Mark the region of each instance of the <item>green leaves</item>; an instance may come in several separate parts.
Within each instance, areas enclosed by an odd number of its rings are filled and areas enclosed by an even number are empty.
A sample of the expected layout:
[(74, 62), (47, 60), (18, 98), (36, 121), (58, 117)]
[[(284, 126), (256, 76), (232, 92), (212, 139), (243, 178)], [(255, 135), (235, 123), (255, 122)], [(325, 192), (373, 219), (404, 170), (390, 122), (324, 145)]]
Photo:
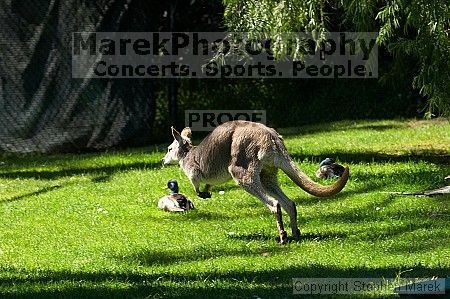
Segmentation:
[[(321, 33), (338, 28), (342, 31), (378, 31), (377, 43), (387, 47), (397, 61), (405, 57), (411, 57), (417, 61), (416, 73), (412, 85), (428, 98), (428, 114), (435, 112), (450, 116), (450, 63), (448, 57), (450, 57), (450, 7), (447, 0), (428, 1), (414, 0), (385, 0), (381, 1), (369, 0), (283, 0), (279, 1), (271, 0), (252, 1), (236, 0), (224, 0), (226, 22), (230, 31), (253, 32), (271, 32), (275, 42), (275, 55), (278, 59), (289, 54), (301, 59), (299, 48), (302, 43), (292, 46), (292, 41), (284, 39), (279, 33), (304, 31)], [(394, 66), (392, 70), (400, 69)], [(396, 76), (403, 76), (401, 72)]]

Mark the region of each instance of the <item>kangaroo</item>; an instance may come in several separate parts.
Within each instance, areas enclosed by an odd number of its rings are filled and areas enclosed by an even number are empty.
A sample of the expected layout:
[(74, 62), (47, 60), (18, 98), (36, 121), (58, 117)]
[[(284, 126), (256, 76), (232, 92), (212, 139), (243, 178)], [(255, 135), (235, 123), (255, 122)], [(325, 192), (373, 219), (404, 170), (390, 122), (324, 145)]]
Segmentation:
[[(247, 192), (261, 200), (275, 216), (281, 244), (286, 244), (287, 236), (282, 219), (281, 207), (286, 211), (290, 218), (290, 223), (293, 238), (298, 240), (301, 236), (297, 224), (297, 212), (295, 203), (285, 195), (278, 184), (277, 173), (280, 168), (296, 184), (311, 195), (322, 197), (332, 196), (343, 189), (349, 177), (349, 170), (347, 166), (342, 176), (332, 185), (324, 186), (314, 182), (296, 166), (289, 154), (280, 135), (273, 129), (259, 123), (239, 120), (223, 123), (216, 128), (197, 146), (193, 146), (191, 140), (192, 133), (190, 128), (184, 128), (180, 133), (172, 127), (172, 133), (174, 140), (168, 148), (168, 152), (163, 159), (163, 165), (179, 163), (181, 167), (193, 186), (198, 196), (202, 198), (212, 197), (209, 190), (212, 185), (220, 184), (232, 179)], [(204, 191), (200, 190), (200, 183), (205, 184)]]

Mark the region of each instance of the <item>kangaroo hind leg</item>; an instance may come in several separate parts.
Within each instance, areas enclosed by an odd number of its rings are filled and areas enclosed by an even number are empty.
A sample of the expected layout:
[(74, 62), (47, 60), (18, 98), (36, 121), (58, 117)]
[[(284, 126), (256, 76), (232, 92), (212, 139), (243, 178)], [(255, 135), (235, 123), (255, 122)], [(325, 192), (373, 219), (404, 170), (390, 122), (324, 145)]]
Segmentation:
[(283, 208), (288, 214), (290, 218), (290, 224), (292, 231), (292, 237), (297, 240), (300, 238), (300, 231), (297, 224), (297, 211), (295, 203), (287, 197), (280, 187), (278, 183), (277, 174), (277, 169), (273, 169), (269, 171), (262, 171), (261, 176), (261, 181), (264, 188), (268, 193), (269, 195), (273, 197), (280, 203)]
[(277, 226), (278, 231), (280, 238), (280, 243), (284, 245), (287, 241), (287, 234), (284, 228), (280, 204), (273, 198), (268, 195), (260, 181), (259, 173), (257, 173), (244, 169), (241, 167), (236, 167), (230, 166), (229, 170), (233, 178), (236, 182), (239, 185), (246, 191), (261, 200), (271, 212), (275, 215)]

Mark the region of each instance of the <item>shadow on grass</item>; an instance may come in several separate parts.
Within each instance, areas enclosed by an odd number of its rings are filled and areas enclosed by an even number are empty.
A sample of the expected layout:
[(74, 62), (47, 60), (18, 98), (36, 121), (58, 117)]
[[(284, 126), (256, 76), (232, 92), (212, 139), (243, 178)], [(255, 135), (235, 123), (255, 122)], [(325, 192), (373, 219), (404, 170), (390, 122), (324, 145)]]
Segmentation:
[(400, 123), (396, 124), (368, 124), (350, 128), (353, 130), (371, 130), (380, 132), (393, 129), (404, 128), (406, 124)]
[(291, 157), (299, 161), (302, 161), (306, 159), (314, 161), (320, 161), (327, 157), (335, 158), (341, 164), (354, 164), (363, 162), (366, 163), (381, 163), (404, 162), (414, 162), (423, 161), (436, 164), (449, 165), (450, 163), (450, 154), (444, 154), (431, 150), (421, 150), (421, 151), (405, 154), (387, 154), (369, 151), (361, 152), (335, 152), (323, 153), (319, 155), (307, 155), (296, 153), (291, 153)]
[(227, 235), (227, 238), (234, 240), (245, 241), (245, 242), (254, 241), (279, 241), (279, 237), (275, 235), (275, 227), (273, 230), (273, 234), (265, 233), (259, 233), (243, 234), (241, 233), (237, 234)]
[(110, 181), (111, 177), (111, 175), (101, 175), (94, 177), (91, 181), (95, 183), (101, 183)]
[[(347, 233), (335, 232), (328, 232), (310, 233), (312, 232), (305, 233), (301, 233), (300, 240), (295, 240), (290, 236), (290, 232), (288, 228), (288, 242), (315, 241), (321, 241), (328, 240), (339, 239), (347, 237)], [(230, 235), (227, 237), (234, 240), (247, 241), (245, 242), (254, 241), (272, 241), (276, 240), (278, 242), (279, 238), (275, 236), (275, 228), (273, 235), (262, 233), (246, 234), (242, 234)]]
[(288, 251), (288, 247), (278, 246), (269, 248), (271, 249), (250, 248), (243, 246), (244, 247), (236, 248), (196, 247), (192, 249), (169, 250), (164, 251), (144, 250), (136, 252), (126, 256), (113, 257), (120, 262), (126, 261), (127, 263), (136, 264), (143, 266), (168, 265), (174, 264), (187, 263), (212, 259), (235, 257), (242, 257), (259, 256), (266, 252), (273, 253), (277, 252)]
[(74, 176), (83, 174), (86, 175), (98, 175), (92, 180), (99, 182), (103, 182), (108, 180), (110, 176), (117, 172), (129, 171), (139, 169), (155, 169), (161, 167), (161, 163), (151, 162), (134, 162), (136, 163), (118, 164), (106, 166), (82, 167), (70, 167), (58, 170), (17, 170), (0, 172), (0, 178), (17, 179), (15, 178), (27, 179), (55, 180), (64, 177)]
[(64, 186), (58, 185), (54, 186), (50, 186), (42, 188), (36, 191), (27, 193), (9, 198), (2, 200), (0, 200), (0, 204), (5, 203), (12, 202), (28, 198), (34, 196), (49, 192), (60, 188)]
[[(11, 269), (7, 270), (7, 278), (0, 278), (0, 295), (4, 298), (257, 298), (276, 298), (291, 297), (293, 290), (292, 279), (297, 277), (362, 278), (394, 278), (406, 268), (380, 267), (369, 268), (363, 267), (341, 268), (316, 264), (306, 266), (294, 266), (268, 270), (230, 270), (223, 272), (213, 271), (205, 271), (200, 273), (184, 274), (155, 273), (149, 274), (132, 271), (121, 273), (104, 271), (98, 272), (54, 271), (44, 271), (28, 273)], [(402, 277), (447, 277), (450, 269), (438, 266), (432, 267), (426, 267), (418, 265), (403, 274)], [(13, 286), (16, 291), (5, 291), (4, 286)], [(358, 294), (353, 297), (345, 296), (345, 298), (356, 298), (367, 297)]]
[(359, 125), (355, 127), (355, 122), (340, 122), (338, 123), (326, 123), (313, 125), (309, 125), (304, 127), (280, 128), (279, 131), (282, 136), (287, 136), (292, 137), (320, 133), (334, 132), (335, 131), (340, 133), (344, 130), (350, 129), (351, 130), (371, 130), (379, 132), (385, 131), (387, 130), (403, 128), (407, 127), (405, 123), (387, 124), (369, 124)]

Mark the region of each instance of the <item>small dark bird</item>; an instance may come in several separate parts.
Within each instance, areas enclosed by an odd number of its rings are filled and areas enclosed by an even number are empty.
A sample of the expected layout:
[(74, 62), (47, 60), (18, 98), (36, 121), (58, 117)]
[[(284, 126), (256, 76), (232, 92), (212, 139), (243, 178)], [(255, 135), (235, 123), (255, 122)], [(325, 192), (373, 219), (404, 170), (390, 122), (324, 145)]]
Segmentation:
[(320, 162), (319, 168), (316, 172), (316, 177), (321, 178), (326, 178), (341, 177), (345, 170), (345, 169), (342, 165), (336, 164), (334, 159), (330, 158), (327, 158)]
[(176, 180), (169, 180), (168, 183), (168, 188), (170, 189), (171, 193), (171, 194), (178, 193), (179, 189), (178, 184)]
[(175, 212), (183, 212), (194, 208), (193, 202), (188, 198), (184, 195), (179, 193), (179, 189), (178, 184), (176, 180), (170, 180), (168, 183), (168, 187), (170, 190), (170, 194), (163, 197), (159, 200), (158, 204), (158, 208), (162, 209), (166, 211)]

